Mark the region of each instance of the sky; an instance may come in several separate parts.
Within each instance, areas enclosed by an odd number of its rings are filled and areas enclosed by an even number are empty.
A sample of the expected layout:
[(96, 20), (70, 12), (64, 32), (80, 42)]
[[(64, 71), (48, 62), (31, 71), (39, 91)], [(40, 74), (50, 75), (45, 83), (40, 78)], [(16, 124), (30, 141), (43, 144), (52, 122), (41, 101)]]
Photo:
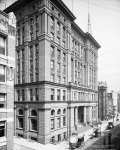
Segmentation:
[[(106, 81), (108, 86), (108, 90), (120, 91), (120, 43), (119, 45), (120, 39), (120, 0), (89, 0), (89, 9), (90, 15), (91, 29), (93, 37), (100, 43), (101, 47), (98, 52), (98, 81)], [(87, 27), (88, 21), (88, 0), (63, 0), (63, 1), (67, 6), (74, 14), (76, 16), (76, 20), (75, 21), (80, 27), (84, 32), (87, 32), (88, 26)], [(5, 0), (8, 4), (16, 0)], [(4, 0), (0, 0), (0, 2), (2, 1)]]
[[(90, 15), (91, 29), (91, 33), (96, 40), (100, 43), (101, 47), (98, 52), (98, 81), (106, 81), (108, 86), (108, 90), (120, 91), (120, 0), (89, 0), (89, 9)], [(76, 20), (75, 21), (85, 33), (86, 32), (88, 31), (88, 0), (63, 0), (63, 1), (74, 14), (76, 16)]]

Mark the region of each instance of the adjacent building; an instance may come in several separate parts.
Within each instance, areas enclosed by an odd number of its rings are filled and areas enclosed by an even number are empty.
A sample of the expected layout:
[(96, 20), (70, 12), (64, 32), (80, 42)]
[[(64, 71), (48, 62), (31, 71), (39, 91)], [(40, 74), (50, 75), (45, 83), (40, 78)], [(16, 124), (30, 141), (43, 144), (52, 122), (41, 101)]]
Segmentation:
[(117, 108), (119, 114), (120, 112), (120, 92), (118, 92), (117, 97)]
[(98, 87), (98, 118), (101, 120), (105, 120), (107, 115), (107, 86), (106, 82), (99, 82)]
[(99, 44), (90, 33), (84, 33), (78, 25), (74, 22), (75, 16), (61, 0), (38, 0), (34, 1), (20, 0), (10, 6), (4, 11), (8, 13), (13, 11), (16, 16), (17, 24), (16, 22), (17, 34), (16, 57), (15, 102), (15, 135), (40, 142), (44, 144), (51, 142), (59, 142), (66, 139), (79, 128), (79, 125), (83, 126), (98, 120), (98, 105), (97, 72), (98, 49), (101, 48)]
[(13, 124), (14, 118), (14, 107), (13, 109), (14, 103), (14, 76), (15, 58), (15, 29), (9, 22), (9, 16), (5, 13), (2, 11), (0, 11), (0, 149), (3, 150), (13, 150), (13, 138), (14, 128), (13, 130), (14, 122)]

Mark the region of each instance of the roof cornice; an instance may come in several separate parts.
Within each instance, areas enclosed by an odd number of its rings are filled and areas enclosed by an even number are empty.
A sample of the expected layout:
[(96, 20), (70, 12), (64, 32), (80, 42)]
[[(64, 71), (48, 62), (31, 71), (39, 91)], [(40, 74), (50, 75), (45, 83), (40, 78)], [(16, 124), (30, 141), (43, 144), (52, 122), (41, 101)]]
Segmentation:
[(98, 49), (102, 47), (100, 45), (90, 33), (86, 32), (85, 34), (87, 39), (90, 39), (95, 45)]
[[(34, 1), (32, 0), (18, 0), (4, 10), (6, 13), (12, 12), (13, 10), (13, 12), (19, 8), (21, 6), (23, 6), (28, 3)], [(62, 0), (51, 0), (51, 2), (53, 2), (55, 4), (59, 5), (59, 8), (70, 17), (72, 21), (76, 19), (76, 18), (72, 12), (70, 10), (63, 2)]]

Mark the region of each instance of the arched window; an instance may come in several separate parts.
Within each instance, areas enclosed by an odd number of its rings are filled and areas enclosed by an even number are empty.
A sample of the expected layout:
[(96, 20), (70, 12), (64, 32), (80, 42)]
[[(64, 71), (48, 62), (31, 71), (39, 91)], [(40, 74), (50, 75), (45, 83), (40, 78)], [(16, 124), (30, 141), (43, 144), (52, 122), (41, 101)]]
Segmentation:
[(63, 126), (66, 126), (66, 109), (64, 107), (63, 112), (63, 116), (64, 114), (63, 119)]
[(23, 109), (19, 109), (18, 112), (17, 118), (17, 122), (16, 125), (17, 123), (17, 128), (22, 129), (24, 128), (24, 113)]
[(51, 130), (54, 130), (55, 128), (55, 110), (53, 108), (51, 111), (51, 121), (50, 119), (51, 123)]
[(57, 114), (61, 114), (61, 110), (59, 109), (58, 108)]
[(23, 110), (21, 109), (19, 109), (18, 112), (19, 115), (23, 115)]
[(37, 116), (37, 111), (36, 110), (32, 110), (31, 112), (31, 116)]
[(54, 116), (55, 114), (55, 110), (53, 110), (55, 109), (51, 110), (51, 116)]
[(37, 122), (37, 111), (33, 109), (32, 111), (31, 109), (30, 116), (30, 130), (33, 131), (37, 131), (37, 125), (38, 127)]
[(63, 110), (63, 114), (66, 114), (66, 109), (64, 108)]

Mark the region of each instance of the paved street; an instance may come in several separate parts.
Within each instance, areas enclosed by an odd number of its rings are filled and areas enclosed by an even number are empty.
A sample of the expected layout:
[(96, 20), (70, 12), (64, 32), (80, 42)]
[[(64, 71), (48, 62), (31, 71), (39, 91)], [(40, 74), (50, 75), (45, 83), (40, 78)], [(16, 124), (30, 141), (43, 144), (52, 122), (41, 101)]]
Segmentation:
[(120, 148), (120, 123), (118, 122), (116, 123), (115, 124), (115, 128), (111, 130), (111, 146), (108, 145), (108, 132), (106, 135), (105, 132), (101, 134), (101, 136), (97, 138), (90, 139), (86, 142), (79, 148), (76, 150), (96, 150), (97, 148), (97, 150), (101, 149), (99, 150), (104, 149), (119, 150)]

